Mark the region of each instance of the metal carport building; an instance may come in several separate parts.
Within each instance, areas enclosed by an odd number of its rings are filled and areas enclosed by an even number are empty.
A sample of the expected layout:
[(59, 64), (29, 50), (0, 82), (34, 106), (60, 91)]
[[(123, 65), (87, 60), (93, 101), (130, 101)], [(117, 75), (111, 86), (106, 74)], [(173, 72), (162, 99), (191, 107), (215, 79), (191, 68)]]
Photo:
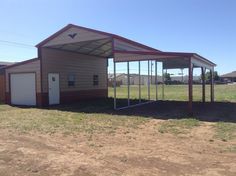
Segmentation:
[[(189, 68), (188, 98), (189, 104), (189, 111), (192, 112), (192, 106), (193, 68), (200, 67), (202, 70), (202, 75), (204, 75), (207, 68), (213, 73), (215, 64), (200, 55), (193, 53), (171, 52), (164, 52), (142, 44), (117, 35), (92, 29), (70, 24), (65, 27), (43, 41), (36, 45), (38, 52), (38, 63), (36, 77), (37, 86), (36, 93), (36, 101), (38, 106), (50, 105), (50, 98), (49, 75), (50, 73), (57, 74), (60, 81), (57, 93), (52, 94), (58, 96), (55, 103), (69, 102), (73, 100), (78, 101), (83, 94), (83, 98), (93, 95), (96, 97), (97, 92), (100, 92), (100, 97), (107, 97), (107, 82), (103, 80), (107, 79), (107, 66), (104, 61), (110, 58), (113, 58), (114, 64), (114, 75), (116, 75), (116, 64), (122, 62), (127, 62), (127, 67), (131, 61), (132, 62), (150, 61), (161, 62), (163, 63), (163, 69), (185, 68)], [(101, 73), (100, 79), (102, 79), (101, 84), (101, 89), (86, 80), (85, 82), (82, 81), (78, 83), (83, 87), (78, 89), (75, 87), (70, 89), (66, 86), (76, 78), (71, 75), (67, 76), (72, 66), (77, 66), (84, 70), (83, 73), (85, 76), (90, 74), (97, 68)], [(214, 88), (213, 77), (212, 75), (211, 84), (211, 101), (214, 101)], [(202, 85), (202, 100), (205, 101), (205, 81), (203, 78)], [(116, 104), (116, 89), (114, 89), (114, 108), (117, 109)], [(129, 95), (127, 95), (128, 102), (127, 107), (130, 107), (129, 100)], [(77, 81), (84, 80), (86, 79), (84, 77)], [(84, 62), (87, 62), (87, 65), (83, 66)], [(93, 81), (99, 78), (95, 76)], [(9, 91), (6, 97), (10, 97)], [(7, 85), (7, 89), (9, 90), (9, 85)], [(99, 64), (96, 62), (100, 59)], [(63, 52), (63, 56), (59, 54)], [(90, 65), (94, 65), (94, 67), (90, 67)], [(86, 67), (89, 67), (86, 72)], [(29, 71), (34, 72), (34, 69)]]

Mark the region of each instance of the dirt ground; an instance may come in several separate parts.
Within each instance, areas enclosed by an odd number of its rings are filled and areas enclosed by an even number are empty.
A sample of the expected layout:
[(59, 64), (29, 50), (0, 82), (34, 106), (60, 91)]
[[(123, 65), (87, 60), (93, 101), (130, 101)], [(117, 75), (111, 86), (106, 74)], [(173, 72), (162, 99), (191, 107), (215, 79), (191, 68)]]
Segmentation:
[(33, 175), (48, 176), (56, 175), (67, 176), (93, 176), (97, 175), (108, 176), (130, 175), (147, 176), (159, 175), (157, 176), (180, 175), (196, 175), (217, 176), (219, 175), (236, 176), (236, 152), (231, 152), (227, 150), (230, 146), (236, 145), (236, 140), (228, 141), (223, 141), (212, 138), (213, 132), (211, 123), (205, 122), (200, 126), (191, 130), (188, 134), (175, 135), (166, 133), (163, 134), (158, 132), (157, 127), (162, 120), (153, 119), (135, 129), (120, 129), (113, 133), (108, 134), (102, 133), (95, 134), (79, 133), (66, 135), (57, 133), (53, 134), (29, 133), (21, 133), (8, 129), (0, 129), (0, 176), (29, 176)]

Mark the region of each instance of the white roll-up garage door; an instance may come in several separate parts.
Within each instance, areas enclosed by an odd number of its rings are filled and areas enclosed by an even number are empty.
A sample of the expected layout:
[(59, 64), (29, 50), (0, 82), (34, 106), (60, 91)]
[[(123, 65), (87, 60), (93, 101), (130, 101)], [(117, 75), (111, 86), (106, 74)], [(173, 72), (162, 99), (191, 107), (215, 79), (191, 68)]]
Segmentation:
[(32, 106), (36, 105), (36, 86), (35, 73), (13, 73), (15, 74), (10, 74), (10, 78), (11, 100), (11, 104), (16, 105), (25, 105)]

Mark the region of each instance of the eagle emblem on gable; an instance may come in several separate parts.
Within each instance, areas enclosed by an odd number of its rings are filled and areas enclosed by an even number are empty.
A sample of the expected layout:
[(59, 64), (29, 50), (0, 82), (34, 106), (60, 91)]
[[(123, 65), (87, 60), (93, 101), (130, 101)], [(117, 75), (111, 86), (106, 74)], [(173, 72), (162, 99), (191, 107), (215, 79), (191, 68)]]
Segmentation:
[(70, 37), (72, 38), (70, 39), (74, 39), (77, 34), (78, 33), (72, 33), (67, 35)]

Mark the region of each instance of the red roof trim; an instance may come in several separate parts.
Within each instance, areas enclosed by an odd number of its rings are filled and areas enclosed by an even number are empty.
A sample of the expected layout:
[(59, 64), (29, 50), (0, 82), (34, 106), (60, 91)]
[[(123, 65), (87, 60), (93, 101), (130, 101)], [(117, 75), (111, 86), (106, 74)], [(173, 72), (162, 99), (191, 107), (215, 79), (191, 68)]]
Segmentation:
[(39, 58), (32, 58), (34, 59), (30, 59), (25, 61), (20, 62), (7, 66), (3, 67), (3, 69), (6, 69), (18, 66), (22, 65), (33, 62), (39, 60)]
[(117, 50), (113, 52), (117, 53), (132, 54), (136, 54), (151, 55), (158, 55), (163, 56), (161, 55), (166, 56), (168, 55), (173, 56), (181, 56), (190, 57), (194, 55), (194, 53), (188, 53), (172, 52), (154, 52), (138, 51), (121, 51)]
[(38, 44), (37, 43), (36, 47), (40, 47), (45, 44), (49, 41), (53, 39), (68, 29), (72, 27), (79, 28), (77, 29), (82, 29), (93, 32), (104, 35), (107, 35), (108, 37), (112, 37), (123, 41), (136, 46), (146, 49), (154, 51), (160, 51), (156, 49), (142, 44), (132, 40), (122, 37), (118, 35), (113, 34), (101, 31), (100, 31), (93, 29), (80, 26), (79, 26), (72, 24), (68, 24), (68, 25), (57, 32), (49, 37)]
[(177, 56), (188, 57), (192, 57), (196, 56), (200, 58), (198, 58), (195, 57), (196, 59), (209, 64), (215, 66), (216, 66), (216, 64), (201, 56), (195, 53), (178, 52), (153, 52), (137, 51), (116, 51), (118, 50), (114, 51), (114, 53), (118, 53), (131, 54), (136, 54), (151, 55), (167, 56)]

